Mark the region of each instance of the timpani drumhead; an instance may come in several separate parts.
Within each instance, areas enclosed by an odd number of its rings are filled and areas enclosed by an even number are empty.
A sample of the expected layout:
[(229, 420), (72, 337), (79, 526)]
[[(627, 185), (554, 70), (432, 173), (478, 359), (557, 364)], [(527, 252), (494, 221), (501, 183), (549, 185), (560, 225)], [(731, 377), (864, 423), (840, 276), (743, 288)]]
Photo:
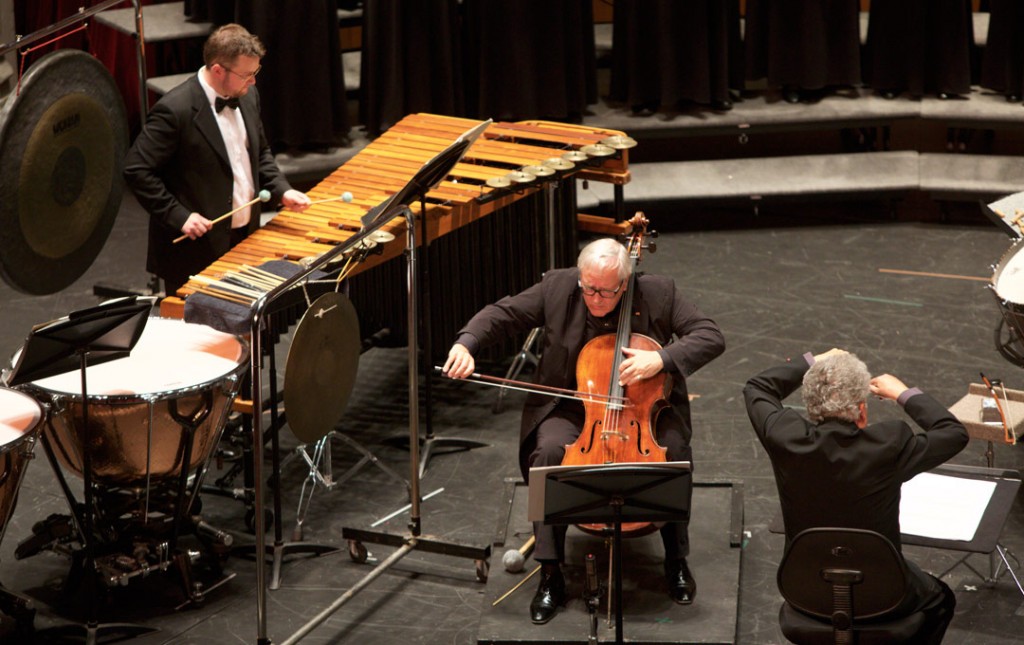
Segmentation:
[(19, 94), (8, 100), (0, 114), (0, 273), (8, 284), (22, 292), (38, 295), (56, 293), (76, 281), (98, 256), (112, 228), (121, 202), (123, 189), (122, 170), (128, 141), (124, 101), (108, 71), (90, 54), (75, 50), (62, 50), (49, 54), (33, 64), (22, 80)]
[(340, 293), (330, 292), (319, 297), (303, 316), (295, 332), (288, 354), (285, 376), (284, 401), (289, 426), (296, 437), (305, 444), (314, 443), (331, 431), (343, 415), (355, 383), (361, 348), (358, 318), (355, 309), (348, 298)]

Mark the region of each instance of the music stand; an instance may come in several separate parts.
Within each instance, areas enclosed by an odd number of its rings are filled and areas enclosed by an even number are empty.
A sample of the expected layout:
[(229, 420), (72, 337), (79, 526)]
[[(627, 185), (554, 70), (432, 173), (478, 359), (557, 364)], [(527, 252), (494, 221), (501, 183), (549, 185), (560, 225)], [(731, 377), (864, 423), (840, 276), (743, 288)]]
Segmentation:
[(1022, 229), (1020, 213), (1024, 207), (1024, 192), (1020, 192), (1009, 195), (998, 200), (987, 204), (980, 202), (981, 212), (1001, 231), (1013, 240), (1022, 238)]
[(604, 523), (613, 525), (613, 596), (616, 609), (616, 643), (623, 643), (622, 593), (621, 526), (623, 522), (676, 522), (689, 520), (692, 489), (691, 463), (687, 461), (657, 463), (627, 463), (591, 466), (562, 466), (531, 468), (529, 479), (529, 519), (547, 524), (575, 524)]
[[(91, 464), (91, 436), (87, 382), (87, 367), (126, 357), (141, 337), (155, 300), (151, 297), (127, 297), (108, 301), (97, 306), (72, 312), (66, 317), (32, 327), (7, 383), (14, 386), (79, 369), (81, 374), (82, 394), (82, 440), (85, 447), (81, 454), (84, 485), (84, 501), (80, 516), (69, 498), (69, 504), (81, 529), (86, 581), (95, 587), (97, 583), (94, 560), (92, 471)], [(87, 643), (95, 643), (100, 631), (119, 632), (129, 636), (145, 634), (157, 630), (139, 625), (117, 623), (99, 624), (97, 619), (96, 594), (93, 588), (88, 590), (88, 621), (85, 626)], [(64, 631), (63, 627), (51, 631)]]

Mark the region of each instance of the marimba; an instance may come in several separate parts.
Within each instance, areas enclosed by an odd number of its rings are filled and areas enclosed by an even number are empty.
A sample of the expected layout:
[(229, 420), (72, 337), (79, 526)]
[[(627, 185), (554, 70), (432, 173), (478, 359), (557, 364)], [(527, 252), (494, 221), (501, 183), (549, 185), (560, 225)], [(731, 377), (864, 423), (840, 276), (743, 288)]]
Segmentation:
[[(444, 180), (426, 194), (422, 202), (408, 205), (425, 225), (425, 237), (418, 231), (418, 243), (430, 245), (426, 260), (432, 306), (430, 317), (434, 347), (445, 351), (458, 328), (483, 305), (535, 283), (553, 260), (561, 266), (574, 262), (576, 250), (576, 178), (623, 184), (629, 182), (628, 151), (599, 145), (602, 140), (625, 139), (623, 133), (607, 129), (540, 121), (490, 124)], [(403, 119), (306, 193), (316, 203), (302, 213), (285, 210), (199, 274), (215, 280), (243, 265), (258, 266), (266, 261), (283, 259), (295, 262), (324, 253), (359, 231), (363, 215), (402, 188), (424, 164), (480, 121), (428, 114), (413, 114)], [(358, 312), (364, 337), (386, 328), (397, 344), (405, 343), (404, 263), (400, 258), (405, 246), (405, 218), (398, 217), (381, 229), (396, 236), (353, 270), (349, 294)], [(161, 303), (161, 315), (181, 318), (185, 299), (202, 287), (195, 279)], [(525, 166), (543, 166), (546, 160), (549, 168), (563, 168), (548, 176), (528, 178), (520, 175), (506, 182), (503, 178)], [(554, 183), (555, 199), (548, 199), (544, 189)], [(351, 203), (339, 199), (345, 191), (353, 195)], [(562, 156), (574, 159), (569, 168)]]

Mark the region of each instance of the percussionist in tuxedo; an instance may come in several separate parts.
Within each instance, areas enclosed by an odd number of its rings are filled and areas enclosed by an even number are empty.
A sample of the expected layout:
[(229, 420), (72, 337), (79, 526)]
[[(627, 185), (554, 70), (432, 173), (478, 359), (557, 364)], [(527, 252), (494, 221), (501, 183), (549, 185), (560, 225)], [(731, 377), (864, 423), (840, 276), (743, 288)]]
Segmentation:
[[(299, 211), (309, 206), (308, 196), (292, 188), (277, 166), (260, 122), (260, 104), (255, 82), (265, 50), (260, 40), (238, 24), (227, 24), (214, 31), (203, 46), (204, 65), (196, 74), (172, 90), (154, 105), (125, 160), (124, 177), (150, 218), (147, 261), (147, 270), (165, 280), (165, 292), (170, 295), (196, 273), (210, 265), (259, 226), (261, 199)], [(214, 223), (220, 216), (231, 212), (230, 219)], [(174, 243), (182, 235), (188, 239)]]
[[(783, 513), (787, 545), (800, 532), (811, 527), (840, 527), (872, 530), (888, 538), (898, 550), (901, 546), (899, 515), (901, 485), (918, 474), (938, 466), (960, 452), (968, 444), (968, 431), (942, 404), (916, 387), (910, 388), (895, 376), (885, 374), (872, 378), (865, 364), (854, 355), (837, 348), (816, 356), (810, 355), (767, 369), (749, 380), (744, 389), (745, 404), (752, 426), (771, 460)], [(940, 643), (953, 614), (956, 599), (949, 587), (908, 560), (908, 594), (892, 618), (918, 612), (925, 613), (925, 624), (915, 642)], [(895, 419), (868, 424), (867, 401), (869, 394), (897, 403), (924, 432), (915, 432), (907, 422)], [(781, 402), (802, 385), (806, 417)]]

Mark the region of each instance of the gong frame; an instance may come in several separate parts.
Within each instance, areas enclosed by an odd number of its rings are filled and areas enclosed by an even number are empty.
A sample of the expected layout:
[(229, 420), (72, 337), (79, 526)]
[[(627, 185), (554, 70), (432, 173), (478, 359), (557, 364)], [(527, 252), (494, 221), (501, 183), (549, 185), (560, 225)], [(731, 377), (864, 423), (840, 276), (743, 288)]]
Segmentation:
[(139, 96), (142, 119), (148, 112), (148, 98), (146, 86), (145, 43), (141, 0), (106, 0), (89, 8), (79, 8), (79, 12), (47, 27), (36, 31), (28, 35), (19, 37), (14, 41), (0, 45), (0, 57), (12, 51), (28, 46), (64, 29), (83, 21), (100, 12), (126, 2), (130, 2), (134, 10), (136, 27), (135, 38), (136, 43), (137, 69), (139, 80)]

